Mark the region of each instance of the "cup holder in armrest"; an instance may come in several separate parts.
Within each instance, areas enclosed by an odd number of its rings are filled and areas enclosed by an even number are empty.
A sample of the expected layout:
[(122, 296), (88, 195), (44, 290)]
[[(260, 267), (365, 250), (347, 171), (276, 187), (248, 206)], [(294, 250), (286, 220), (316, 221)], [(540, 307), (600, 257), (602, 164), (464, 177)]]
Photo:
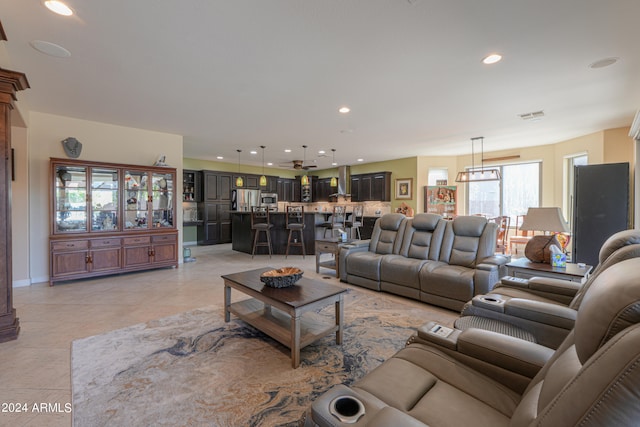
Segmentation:
[(491, 296), (482, 296), (481, 299), (485, 302), (493, 304), (504, 304), (505, 301), (501, 299), (496, 298)]
[(500, 312), (504, 312), (504, 306), (507, 299), (501, 298), (501, 295), (493, 294), (489, 294), (487, 295), (478, 295), (473, 298), (472, 301), (473, 306), (493, 311)]
[(352, 396), (338, 396), (331, 401), (329, 407), (329, 412), (334, 416), (344, 423), (352, 424), (357, 422), (365, 413), (365, 408), (363, 403), (358, 399)]

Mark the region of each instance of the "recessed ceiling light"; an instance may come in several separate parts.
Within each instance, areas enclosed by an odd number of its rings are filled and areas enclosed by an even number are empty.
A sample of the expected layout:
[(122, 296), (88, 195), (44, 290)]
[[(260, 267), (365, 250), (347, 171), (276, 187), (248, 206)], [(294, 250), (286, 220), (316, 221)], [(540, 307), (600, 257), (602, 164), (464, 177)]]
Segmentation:
[(336, 162), (332, 162), (331, 164), (332, 166), (336, 166), (339, 164)]
[(612, 57), (608, 58), (605, 58), (594, 62), (589, 65), (590, 68), (594, 69), (603, 68), (612, 65), (618, 61), (618, 57)]
[(495, 53), (487, 56), (482, 60), (483, 63), (488, 65), (490, 64), (494, 64), (498, 62), (502, 59), (502, 56), (499, 54)]
[(219, 156), (215, 157), (219, 160), (221, 160), (225, 158), (222, 156)]
[(325, 154), (325, 150), (319, 150), (318, 153), (321, 154)]
[(292, 150), (290, 149), (285, 149), (284, 152), (287, 153), (291, 153)]
[(42, 53), (51, 56), (61, 58), (66, 58), (71, 56), (71, 52), (59, 45), (53, 43), (40, 40), (34, 40), (29, 43), (33, 48)]
[(356, 160), (359, 162), (363, 162), (365, 160), (361, 158), (360, 158)]
[(257, 151), (253, 150), (249, 152), (251, 153), (249, 154), (253, 154), (253, 155), (257, 154)]
[(346, 114), (350, 112), (350, 108), (346, 106), (343, 106), (339, 108), (338, 111), (343, 114)]
[(44, 1), (44, 5), (51, 11), (60, 15), (67, 16), (71, 16), (73, 13), (72, 9), (71, 9), (61, 1), (53, 0)]
[(267, 164), (268, 166), (272, 166), (274, 164), (272, 162), (268, 162)]

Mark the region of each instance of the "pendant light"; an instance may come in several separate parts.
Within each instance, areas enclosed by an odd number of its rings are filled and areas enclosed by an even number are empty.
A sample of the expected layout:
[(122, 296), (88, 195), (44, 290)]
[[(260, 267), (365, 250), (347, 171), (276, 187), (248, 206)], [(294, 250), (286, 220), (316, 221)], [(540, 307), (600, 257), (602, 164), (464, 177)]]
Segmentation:
[[(236, 187), (243, 187), (244, 184), (242, 176), (238, 176), (235, 183), (236, 185)], [(242, 150), (238, 149), (237, 148), (238, 156), (238, 174), (240, 174), (240, 154)]]
[[(337, 187), (338, 184), (337, 179), (335, 176), (332, 176), (330, 182), (330, 187)], [(337, 166), (337, 164), (335, 161), (335, 153), (336, 149), (331, 149), (333, 157), (332, 164), (332, 166)]]
[[(306, 186), (310, 185), (309, 184), (309, 179), (307, 175), (307, 172), (305, 171), (303, 176), (301, 178), (301, 185)], [(307, 146), (305, 145), (303, 145), (304, 152), (303, 163), (303, 168), (306, 162), (306, 150)]]
[[(483, 137), (475, 137), (471, 138), (472, 146), (472, 165), (471, 169), (459, 172), (457, 173), (456, 182), (467, 182), (490, 181), (499, 181), (501, 177), (499, 169), (495, 168), (488, 169), (484, 169), (483, 160)], [(475, 155), (474, 150), (475, 141), (480, 140), (481, 144), (481, 168), (478, 170), (475, 169), (474, 160)]]
[(264, 151), (266, 147), (263, 145), (261, 146), (260, 146), (262, 150), (262, 175), (259, 179), (259, 185), (262, 187), (266, 187), (267, 185), (267, 178), (264, 172)]

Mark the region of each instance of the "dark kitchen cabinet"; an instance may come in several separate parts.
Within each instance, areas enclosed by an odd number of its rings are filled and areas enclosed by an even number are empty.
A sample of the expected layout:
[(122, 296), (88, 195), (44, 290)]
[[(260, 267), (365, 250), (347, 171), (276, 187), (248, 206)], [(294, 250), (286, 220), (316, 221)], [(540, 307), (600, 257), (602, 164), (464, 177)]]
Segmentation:
[(391, 201), (391, 172), (379, 172), (375, 173), (354, 175), (351, 176), (351, 200), (360, 202), (363, 201)]
[(361, 240), (367, 240), (371, 238), (376, 221), (379, 217), (364, 216), (363, 218), (362, 225), (360, 231)]
[(331, 178), (323, 178), (317, 180), (315, 186), (315, 195), (314, 199), (318, 202), (322, 202), (329, 201), (331, 194), (337, 193), (337, 187), (331, 187)]
[(371, 200), (380, 201), (391, 201), (391, 172), (383, 172), (381, 173), (377, 173), (372, 175), (371, 184)]
[(203, 191), (203, 196), (202, 201), (206, 202), (221, 201), (231, 201), (232, 178), (231, 174), (212, 171), (202, 171)]
[(203, 220), (203, 224), (197, 228), (197, 234), (198, 244), (203, 245), (226, 243), (231, 243), (231, 208), (230, 203), (203, 203), (202, 206), (203, 211), (201, 213)]

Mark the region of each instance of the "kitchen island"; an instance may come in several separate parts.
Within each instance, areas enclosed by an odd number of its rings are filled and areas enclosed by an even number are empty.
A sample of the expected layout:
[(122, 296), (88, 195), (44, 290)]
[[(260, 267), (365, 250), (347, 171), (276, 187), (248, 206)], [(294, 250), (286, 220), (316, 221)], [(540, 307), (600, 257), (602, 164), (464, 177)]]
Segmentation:
[[(251, 228), (251, 212), (246, 212), (236, 211), (232, 213), (232, 250), (251, 254), (253, 242), (253, 234)], [(325, 228), (316, 227), (325, 221), (325, 215), (315, 212), (304, 212), (304, 219), (305, 227), (303, 231), (306, 255), (315, 255), (315, 244), (316, 236), (322, 237)], [(270, 215), (270, 222), (274, 225), (271, 230), (272, 250), (273, 254), (285, 255), (289, 232), (286, 228), (286, 212), (272, 212)], [(302, 248), (298, 246), (291, 246), (289, 255), (302, 255)], [(259, 247), (256, 248), (256, 255), (261, 254), (268, 254), (268, 247)], [(299, 233), (294, 231), (293, 238), (298, 238)], [(264, 240), (264, 234), (259, 237)]]

